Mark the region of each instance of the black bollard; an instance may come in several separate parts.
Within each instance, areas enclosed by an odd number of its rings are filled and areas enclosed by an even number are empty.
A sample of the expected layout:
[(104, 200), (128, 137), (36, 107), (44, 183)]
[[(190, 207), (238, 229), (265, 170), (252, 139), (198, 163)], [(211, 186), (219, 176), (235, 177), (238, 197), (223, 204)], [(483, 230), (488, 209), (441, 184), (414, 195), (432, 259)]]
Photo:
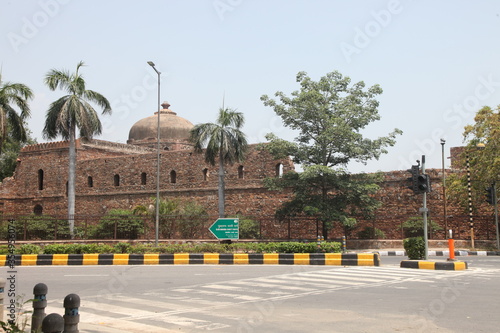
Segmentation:
[(33, 291), (34, 295), (33, 306), (33, 311), (31, 325), (31, 333), (38, 332), (45, 317), (45, 309), (47, 305), (46, 295), (49, 288), (43, 283), (39, 283), (35, 285)]
[(76, 294), (70, 294), (65, 297), (64, 302), (65, 313), (64, 318), (64, 333), (78, 333), (79, 331), (78, 329), (79, 317), (80, 297)]
[(63, 332), (64, 326), (64, 320), (62, 316), (56, 313), (53, 313), (48, 315), (43, 319), (41, 327), (43, 333), (59, 333)]

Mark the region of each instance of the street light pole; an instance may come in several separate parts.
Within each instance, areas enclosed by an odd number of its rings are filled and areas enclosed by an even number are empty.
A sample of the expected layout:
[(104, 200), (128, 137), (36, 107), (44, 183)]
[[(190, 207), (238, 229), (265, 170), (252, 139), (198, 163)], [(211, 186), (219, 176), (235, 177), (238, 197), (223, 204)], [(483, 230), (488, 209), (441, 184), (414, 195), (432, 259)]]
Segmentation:
[(157, 116), (157, 164), (156, 187), (156, 195), (155, 216), (155, 246), (158, 246), (159, 232), (159, 215), (160, 193), (159, 195), (160, 189), (160, 75), (161, 73), (155, 68), (155, 64), (151, 61), (146, 62), (152, 67), (157, 74), (158, 78), (158, 98), (157, 103), (158, 107)]

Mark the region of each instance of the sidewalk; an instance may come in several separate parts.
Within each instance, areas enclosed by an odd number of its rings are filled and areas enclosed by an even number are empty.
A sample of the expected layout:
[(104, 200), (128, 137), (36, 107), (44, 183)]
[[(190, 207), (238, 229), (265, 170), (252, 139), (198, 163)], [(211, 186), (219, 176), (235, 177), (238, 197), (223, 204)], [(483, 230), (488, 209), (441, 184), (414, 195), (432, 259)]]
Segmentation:
[[(381, 256), (406, 256), (406, 253), (404, 249), (396, 248), (391, 248), (387, 249), (377, 249), (357, 250), (353, 250), (353, 252), (362, 253), (377, 253)], [(500, 256), (500, 251), (476, 251), (465, 249), (455, 249), (455, 256), (459, 256), (463, 257), (470, 256)], [(431, 249), (428, 249), (428, 256), (444, 256), (449, 257), (449, 250), (441, 248), (435, 248)]]

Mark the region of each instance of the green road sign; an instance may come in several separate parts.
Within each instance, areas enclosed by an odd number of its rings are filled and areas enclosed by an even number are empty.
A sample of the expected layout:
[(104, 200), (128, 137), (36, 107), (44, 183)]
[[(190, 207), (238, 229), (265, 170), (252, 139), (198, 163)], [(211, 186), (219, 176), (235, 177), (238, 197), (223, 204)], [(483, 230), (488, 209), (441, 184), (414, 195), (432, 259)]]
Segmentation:
[(230, 239), (239, 239), (239, 218), (218, 218), (212, 225), (209, 229), (212, 233), (217, 239), (225, 240)]

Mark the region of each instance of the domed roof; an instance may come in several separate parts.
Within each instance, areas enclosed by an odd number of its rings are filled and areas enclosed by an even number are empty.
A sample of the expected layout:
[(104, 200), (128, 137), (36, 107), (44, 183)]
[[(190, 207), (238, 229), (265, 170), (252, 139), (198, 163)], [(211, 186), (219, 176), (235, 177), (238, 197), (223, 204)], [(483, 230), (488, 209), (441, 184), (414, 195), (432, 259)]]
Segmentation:
[[(190, 134), (190, 130), (195, 126), (191, 122), (177, 115), (176, 113), (169, 109), (170, 105), (167, 101), (161, 104), (162, 108), (160, 111), (160, 141), (164, 143), (168, 142), (172, 143), (177, 142), (188, 142)], [(136, 122), (129, 131), (129, 138), (127, 143), (134, 144), (144, 144), (154, 142), (157, 140), (158, 117), (158, 111), (153, 115), (142, 119)]]

